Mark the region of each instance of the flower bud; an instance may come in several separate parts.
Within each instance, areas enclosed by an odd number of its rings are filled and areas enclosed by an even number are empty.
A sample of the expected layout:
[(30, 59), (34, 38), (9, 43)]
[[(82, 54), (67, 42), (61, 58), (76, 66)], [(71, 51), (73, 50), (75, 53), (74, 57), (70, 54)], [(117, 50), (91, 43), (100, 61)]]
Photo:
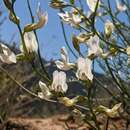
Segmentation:
[(122, 104), (120, 103), (116, 104), (112, 109), (110, 109), (104, 106), (100, 105), (97, 109), (96, 111), (100, 113), (104, 113), (105, 114), (109, 117), (111, 118), (115, 118), (119, 116), (119, 115), (118, 111)]
[(64, 104), (65, 106), (70, 107), (74, 106), (78, 101), (77, 97), (71, 99), (67, 97), (61, 97), (60, 99), (59, 97), (59, 102)]
[(20, 19), (11, 12), (10, 11), (9, 18), (9, 19), (14, 23), (18, 25), (20, 23)]
[(57, 9), (61, 9), (67, 7), (67, 6), (66, 2), (65, 2), (61, 0), (52, 0), (50, 4), (51, 7)]
[(114, 27), (113, 23), (108, 20), (107, 20), (105, 24), (105, 32), (106, 38), (110, 38), (111, 35), (114, 29)]

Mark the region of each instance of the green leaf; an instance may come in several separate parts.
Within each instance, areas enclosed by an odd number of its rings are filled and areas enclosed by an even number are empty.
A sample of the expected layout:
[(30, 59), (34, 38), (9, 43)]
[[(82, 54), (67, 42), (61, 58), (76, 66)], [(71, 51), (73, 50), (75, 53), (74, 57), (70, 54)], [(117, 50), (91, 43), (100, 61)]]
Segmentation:
[(72, 4), (75, 4), (75, 0), (70, 0), (71, 5)]

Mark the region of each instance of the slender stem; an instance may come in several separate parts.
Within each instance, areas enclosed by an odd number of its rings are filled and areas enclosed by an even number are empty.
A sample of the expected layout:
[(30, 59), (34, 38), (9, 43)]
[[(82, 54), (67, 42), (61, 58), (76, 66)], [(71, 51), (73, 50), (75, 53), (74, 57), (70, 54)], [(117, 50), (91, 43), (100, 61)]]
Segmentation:
[[(20, 83), (16, 80), (15, 79), (12, 75), (10, 75), (1, 65), (0, 68), (1, 72), (2, 71), (13, 81), (21, 88), (26, 92), (32, 96), (33, 96), (41, 100), (50, 102), (55, 103), (61, 103), (56, 100), (45, 98), (40, 98), (38, 95), (31, 91), (27, 89)], [(75, 104), (74, 106), (83, 110), (88, 111), (89, 109), (83, 106)]]
[(66, 44), (68, 48), (75, 58), (78, 58), (76, 54), (75, 54), (70, 46), (68, 41), (67, 38), (65, 30), (64, 25), (61, 19), (60, 21), (61, 25), (64, 38)]
[(105, 62), (110, 73), (113, 79), (117, 85), (119, 90), (120, 90), (121, 93), (125, 93), (129, 98), (129, 94), (125, 88), (122, 88), (122, 84), (121, 86), (120, 82), (118, 82), (118, 81), (114, 75), (112, 71), (110, 66), (109, 65), (108, 61), (106, 59)]
[(43, 99), (39, 97), (38, 96), (38, 95), (27, 89), (20, 83), (16, 80), (15, 79), (14, 77), (7, 72), (4, 68), (0, 66), (0, 70), (4, 72), (6, 74), (7, 74), (8, 77), (13, 81), (21, 88), (26, 92), (32, 96), (39, 98), (39, 99), (51, 102), (56, 103), (57, 101), (49, 99), (45, 99), (47, 98)]
[[(38, 37), (36, 31), (37, 30), (34, 30), (34, 34), (35, 34), (38, 45), (38, 55), (42, 69), (46, 75), (49, 81), (51, 79), (43, 63), (43, 60), (40, 53), (40, 50)], [(27, 0), (27, 3), (30, 14), (32, 22), (33, 24), (35, 22), (31, 8), (29, 0)]]
[(97, 118), (93, 110), (91, 97), (92, 87), (91, 85), (90, 88), (88, 90), (88, 104), (90, 111), (92, 115), (92, 120), (94, 121), (97, 128), (97, 130), (100, 130), (99, 124), (97, 120)]
[(110, 2), (111, 1), (107, 0), (108, 2), (109, 12), (114, 25), (115, 26), (117, 30), (123, 38), (125, 42), (126, 41), (128, 45), (129, 43), (129, 42), (125, 37), (115, 22), (115, 20), (112, 13)]

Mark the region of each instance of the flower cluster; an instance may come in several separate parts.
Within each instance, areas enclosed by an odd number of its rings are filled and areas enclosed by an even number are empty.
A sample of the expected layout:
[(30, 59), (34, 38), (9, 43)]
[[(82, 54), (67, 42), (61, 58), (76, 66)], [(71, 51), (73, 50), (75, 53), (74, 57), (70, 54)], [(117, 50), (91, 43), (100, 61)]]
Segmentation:
[[(31, 94), (47, 101), (55, 99), (57, 103), (58, 102), (63, 104), (67, 107), (73, 108), (78, 107), (83, 109), (89, 111), (89, 119), (92, 119), (92, 123), (88, 121), (95, 130), (96, 126), (99, 129), (98, 123), (96, 117), (98, 114), (102, 113), (106, 115), (110, 118), (115, 118), (119, 116), (119, 111), (122, 106), (126, 104), (130, 96), (128, 92), (128, 88), (123, 84), (125, 83), (123, 77), (119, 72), (124, 72), (126, 75), (130, 74), (130, 69), (124, 69), (130, 65), (130, 45), (129, 40), (124, 34), (124, 32), (129, 32), (129, 28), (130, 28), (128, 24), (125, 25), (122, 21), (119, 20), (118, 15), (121, 13), (126, 13), (128, 18), (130, 19), (129, 15), (127, 13), (127, 7), (125, 2), (122, 3), (118, 0), (116, 0), (116, 8), (114, 11), (111, 7), (110, 0), (107, 1), (108, 9), (104, 3), (104, 1), (98, 0), (86, 0), (88, 8), (88, 12), (86, 13), (83, 6), (82, 8), (76, 7), (76, 0), (70, 0), (70, 2), (66, 2), (63, 0), (51, 0), (50, 6), (61, 11), (57, 14), (64, 23), (76, 29), (72, 35), (72, 44), (74, 48), (72, 48), (67, 41), (64, 26), (62, 26), (63, 31), (65, 40), (68, 48), (76, 58), (76, 60), (72, 62), (70, 57), (68, 51), (64, 45), (60, 50), (61, 58), (54, 62), (57, 68), (52, 75), (48, 74), (48, 73), (42, 61), (40, 56), (38, 39), (37, 35), (36, 30), (41, 28), (47, 24), (48, 20), (48, 16), (47, 12), (43, 12), (40, 6), (40, 3), (38, 3), (37, 12), (37, 20), (35, 23), (35, 17), (32, 18), (33, 23), (26, 24), (22, 30), (20, 24), (20, 20), (15, 13), (14, 9), (14, 5), (15, 1), (4, 0), (5, 5), (9, 12), (9, 16), (11, 21), (17, 25), (20, 32), (21, 39), (21, 43), (20, 48), (21, 53), (16, 55), (4, 44), (0, 43), (0, 61), (9, 64), (15, 63), (20, 60), (25, 60), (32, 64), (33, 69), (40, 75), (39, 86), (40, 89), (37, 94)], [(94, 79), (98, 82), (97, 83), (111, 95), (114, 105), (111, 109), (100, 104), (97, 108), (93, 107), (95, 95), (92, 95), (97, 91), (92, 88)], [(121, 97), (119, 99), (99, 80), (94, 77), (94, 71), (95, 63), (100, 65), (106, 73), (111, 75), (115, 82), (115, 86), (118, 90)], [(75, 81), (80, 83), (85, 86), (85, 90), (86, 96), (78, 95), (74, 95), (73, 97), (66, 95), (69, 88), (69, 81), (67, 77), (67, 71), (72, 71), (75, 75), (72, 77), (76, 79)], [(35, 58), (39, 59), (42, 70), (42, 72), (35, 68)], [(80, 111), (76, 109), (75, 111), (82, 117), (86, 118)], [(84, 102), (88, 104), (85, 107), (77, 104)], [(103, 25), (101, 29), (96, 29), (99, 24)], [(81, 49), (82, 44), (85, 50), (84, 53)], [(111, 20), (107, 17), (107, 14), (110, 14)], [(80, 1), (80, 6), (82, 6), (82, 2)], [(127, 75), (127, 80), (130, 78)], [(128, 61), (124, 61), (125, 58)], [(122, 71), (122, 67), (124, 70)]]

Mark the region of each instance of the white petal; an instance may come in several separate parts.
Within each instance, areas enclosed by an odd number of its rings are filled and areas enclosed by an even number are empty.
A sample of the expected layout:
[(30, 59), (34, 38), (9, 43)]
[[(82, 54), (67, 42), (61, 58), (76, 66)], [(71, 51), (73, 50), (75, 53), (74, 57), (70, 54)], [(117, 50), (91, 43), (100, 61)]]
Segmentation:
[[(41, 91), (39, 94), (39, 96), (41, 96), (43, 98), (50, 98), (52, 95), (49, 89), (46, 85), (46, 84), (40, 81), (39, 80), (39, 84)], [(41, 95), (41, 93), (42, 93), (42, 94)]]
[(91, 71), (92, 60), (91, 62), (91, 60), (87, 58), (88, 59), (85, 59), (81, 57), (79, 57), (77, 61), (77, 65), (78, 69), (76, 75), (76, 77), (82, 80), (87, 80), (88, 78), (91, 82), (93, 79), (93, 75)]
[(95, 56), (99, 56), (102, 52), (102, 50), (99, 45), (99, 38), (96, 34), (95, 36), (90, 38), (87, 43), (88, 47), (88, 56), (94, 55)]
[[(89, 8), (93, 13), (95, 10), (95, 8), (98, 0), (87, 0), (87, 3)], [(99, 2), (100, 2), (100, 1), (99, 0)]]
[[(25, 44), (28, 52), (30, 53), (35, 52), (37, 52), (38, 48), (37, 40), (36, 39), (34, 32), (26, 32), (24, 35)], [(22, 53), (23, 52), (24, 52), (23, 48), (23, 44), (20, 49)]]
[(68, 89), (68, 85), (65, 83), (62, 87), (63, 92), (66, 92)]
[(127, 9), (126, 5), (121, 4), (119, 0), (116, 0), (117, 8), (119, 11), (126, 11)]
[(68, 70), (69, 70), (74, 67), (75, 64), (71, 63), (68, 63), (66, 64), (61, 61), (57, 60), (59, 61), (55, 61), (55, 63), (58, 69), (59, 68), (61, 70), (67, 71)]
[(65, 72), (61, 71), (60, 70), (58, 77), (59, 75), (59, 78), (61, 82), (61, 83), (65, 83), (66, 81), (66, 76)]
[(62, 70), (64, 67), (64, 63), (58, 60), (56, 61), (55, 62), (55, 63), (57, 67), (58, 68)]
[(58, 13), (58, 14), (62, 19), (64, 22), (69, 23), (70, 23), (71, 18), (70, 17), (68, 12), (64, 12), (66, 13)]
[(1, 43), (0, 45), (1, 47), (2, 52), (0, 54), (0, 60), (5, 63), (9, 64), (16, 63), (16, 55), (5, 45)]
[(55, 71), (53, 73), (53, 81), (51, 87), (52, 90), (60, 92), (61, 91), (62, 92), (66, 92), (67, 88), (68, 88), (66, 82), (66, 74), (64, 72), (60, 71), (61, 72)]

